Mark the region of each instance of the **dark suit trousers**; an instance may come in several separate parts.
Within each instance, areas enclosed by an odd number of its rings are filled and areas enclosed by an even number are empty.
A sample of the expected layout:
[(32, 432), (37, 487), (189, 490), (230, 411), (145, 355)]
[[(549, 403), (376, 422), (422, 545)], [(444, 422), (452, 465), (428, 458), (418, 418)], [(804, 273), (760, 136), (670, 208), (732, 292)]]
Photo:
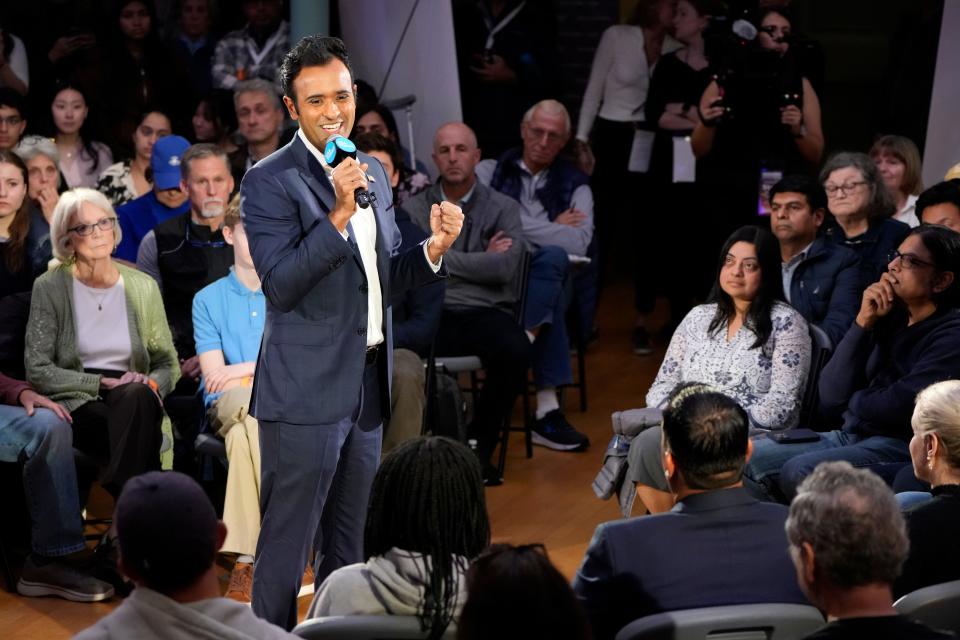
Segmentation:
[(492, 454), (502, 423), (508, 418), (516, 398), (523, 389), (532, 353), (532, 346), (524, 331), (511, 315), (495, 308), (479, 308), (466, 310), (444, 310), (436, 340), (436, 356), (457, 356), (474, 355), (480, 358), (484, 366), (485, 376), (469, 435), (478, 439), (479, 449), (485, 460)]
[[(317, 586), (336, 568), (363, 561), (363, 535), (370, 489), (380, 458), (382, 422), (377, 362), (365, 366), (363, 383), (354, 414), (332, 424), (306, 425), (259, 421), (261, 450), (261, 506), (262, 522), (255, 563), (252, 603), (254, 614), (289, 631), (297, 622), (297, 595), (311, 548), (316, 548), (315, 573)], [(386, 357), (381, 348), (380, 358)]]

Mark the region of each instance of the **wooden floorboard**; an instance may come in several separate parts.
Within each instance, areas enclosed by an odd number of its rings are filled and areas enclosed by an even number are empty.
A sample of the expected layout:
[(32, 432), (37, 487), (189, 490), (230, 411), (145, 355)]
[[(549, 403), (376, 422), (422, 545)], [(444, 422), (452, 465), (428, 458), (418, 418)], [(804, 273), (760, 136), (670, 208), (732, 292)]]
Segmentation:
[[(633, 320), (632, 291), (628, 285), (614, 285), (605, 289), (598, 318), (601, 339), (591, 347), (587, 356), (589, 411), (579, 413), (579, 399), (575, 390), (567, 394), (566, 411), (571, 422), (590, 437), (591, 447), (583, 453), (561, 453), (535, 446), (533, 459), (526, 459), (521, 433), (513, 434), (509, 447), (504, 485), (486, 490), (494, 542), (543, 543), (553, 561), (564, 575), (572, 577), (597, 524), (619, 517), (615, 501), (599, 501), (592, 492), (591, 483), (600, 466), (604, 450), (611, 436), (610, 415), (613, 411), (640, 406), (662, 358), (664, 345), (658, 343), (654, 355), (637, 357), (630, 351), (630, 332)], [(108, 612), (119, 603), (80, 604), (52, 598), (25, 598), (0, 590), (0, 638), (7, 640), (57, 640), (70, 637)], [(98, 504), (90, 509), (109, 509), (108, 502), (101, 496)], [(301, 617), (309, 604), (309, 597), (300, 601)], [(226, 586), (225, 572), (221, 581)]]

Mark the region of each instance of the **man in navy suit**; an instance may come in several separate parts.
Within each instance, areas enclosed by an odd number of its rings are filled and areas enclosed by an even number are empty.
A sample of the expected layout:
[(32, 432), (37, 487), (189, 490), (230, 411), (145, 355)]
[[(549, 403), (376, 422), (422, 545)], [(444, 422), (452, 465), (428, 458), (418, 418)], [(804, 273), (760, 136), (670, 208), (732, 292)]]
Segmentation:
[(752, 449), (746, 413), (731, 399), (698, 383), (677, 388), (664, 411), (662, 427), (664, 470), (677, 503), (670, 512), (599, 525), (572, 585), (587, 612), (597, 640), (614, 637), (618, 630), (635, 619), (665, 611), (724, 605), (771, 602), (808, 604), (795, 582), (784, 526), (789, 511), (783, 505), (757, 502), (742, 489), (742, 472)]
[[(259, 420), (261, 443), (261, 528), (254, 573), (252, 607), (258, 616), (290, 629), (297, 621), (296, 599), (304, 567), (316, 539), (316, 584), (336, 568), (363, 560), (363, 533), (369, 490), (380, 456), (382, 422), (389, 412), (389, 387), (392, 353), (390, 293), (442, 278), (441, 258), (459, 234), (463, 219), (460, 208), (448, 202), (432, 207), (430, 238), (405, 253), (396, 253), (402, 241), (394, 219), (390, 184), (379, 162), (363, 153), (330, 168), (322, 154), (329, 137), (348, 135), (354, 123), (356, 89), (345, 46), (338, 38), (310, 36), (301, 40), (285, 57), (281, 70), (285, 106), (300, 128), (291, 142), (249, 170), (241, 185), (241, 209), (253, 259), (267, 302), (266, 323), (254, 380), (251, 413)], [(368, 189), (375, 198), (371, 207), (361, 208), (355, 200), (356, 189)]]

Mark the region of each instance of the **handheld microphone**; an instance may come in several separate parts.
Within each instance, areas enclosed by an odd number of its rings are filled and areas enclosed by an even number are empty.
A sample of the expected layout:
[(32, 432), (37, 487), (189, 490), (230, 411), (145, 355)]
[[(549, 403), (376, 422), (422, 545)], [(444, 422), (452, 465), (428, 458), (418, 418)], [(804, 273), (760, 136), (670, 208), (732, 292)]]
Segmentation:
[[(325, 146), (324, 153), (324, 158), (328, 165), (332, 167), (336, 167), (346, 158), (351, 158), (356, 159), (357, 155), (357, 149), (355, 145), (352, 141), (345, 137), (335, 134), (329, 138)], [(369, 207), (374, 196), (368, 191), (360, 187), (355, 190), (355, 201), (358, 206), (365, 209)]]

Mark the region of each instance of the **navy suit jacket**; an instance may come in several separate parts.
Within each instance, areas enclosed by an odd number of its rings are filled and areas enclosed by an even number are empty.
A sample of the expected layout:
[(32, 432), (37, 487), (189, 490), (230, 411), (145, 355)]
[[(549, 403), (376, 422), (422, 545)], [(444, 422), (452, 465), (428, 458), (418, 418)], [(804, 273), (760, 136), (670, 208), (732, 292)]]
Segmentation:
[[(252, 391), (251, 414), (261, 420), (305, 424), (331, 424), (356, 414), (365, 360), (368, 305), (366, 277), (356, 243), (347, 242), (327, 217), (337, 201), (332, 187), (319, 164), (297, 135), (291, 142), (250, 169), (241, 183), (241, 212), (252, 256), (266, 299), (266, 320)], [(382, 295), (385, 347), (379, 360), (382, 416), (388, 418), (390, 373), (392, 368), (392, 332), (389, 302), (393, 291), (434, 281), (446, 273), (434, 274), (419, 245), (400, 255), (401, 238), (394, 219), (391, 186), (378, 160), (358, 153), (358, 161), (369, 163), (370, 189), (377, 195), (374, 209), (377, 226), (377, 269)], [(352, 240), (352, 225), (347, 227)]]
[(835, 348), (853, 322), (861, 304), (862, 292), (859, 259), (856, 253), (841, 245), (826, 242), (823, 238), (816, 238), (806, 256), (796, 268), (791, 281), (790, 303), (809, 323), (817, 325), (827, 333)]
[(586, 610), (597, 640), (614, 637), (621, 628), (635, 619), (661, 612), (711, 606), (772, 602), (809, 604), (798, 587), (784, 529), (788, 508), (782, 505), (755, 501), (740, 487), (691, 495), (681, 500), (670, 512), (601, 524), (597, 529), (573, 583), (574, 590)]

